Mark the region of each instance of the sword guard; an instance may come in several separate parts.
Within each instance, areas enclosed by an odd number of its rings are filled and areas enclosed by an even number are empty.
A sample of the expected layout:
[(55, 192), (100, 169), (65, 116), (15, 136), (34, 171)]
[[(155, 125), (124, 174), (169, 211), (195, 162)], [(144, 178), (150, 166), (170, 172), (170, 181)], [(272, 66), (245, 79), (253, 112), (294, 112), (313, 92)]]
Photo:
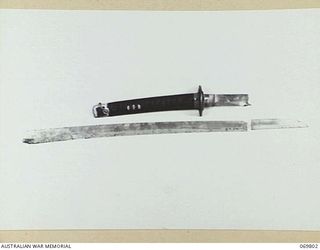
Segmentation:
[(196, 102), (196, 106), (198, 106), (199, 115), (202, 116), (203, 111), (205, 106), (205, 96), (202, 90), (201, 84), (200, 86), (199, 84), (197, 95)]

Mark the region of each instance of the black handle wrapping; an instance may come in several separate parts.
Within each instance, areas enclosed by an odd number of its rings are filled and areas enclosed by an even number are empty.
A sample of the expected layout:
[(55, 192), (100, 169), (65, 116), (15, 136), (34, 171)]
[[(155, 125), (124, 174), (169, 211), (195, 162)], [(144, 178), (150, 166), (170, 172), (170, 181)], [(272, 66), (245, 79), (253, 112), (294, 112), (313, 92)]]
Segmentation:
[(133, 100), (129, 100), (107, 103), (107, 107), (109, 110), (109, 116), (116, 116), (121, 115), (142, 113), (151, 112), (163, 111), (178, 110), (182, 110), (195, 109), (194, 102), (194, 94), (180, 94), (182, 95), (177, 95), (154, 97), (137, 99)]
[(115, 116), (133, 114), (141, 113), (162, 111), (181, 110), (188, 110), (195, 109), (199, 110), (199, 113), (201, 117), (204, 106), (204, 95), (200, 85), (197, 93), (163, 96), (153, 97), (136, 99), (120, 101), (103, 104), (100, 103), (93, 108), (94, 116), (97, 117)]

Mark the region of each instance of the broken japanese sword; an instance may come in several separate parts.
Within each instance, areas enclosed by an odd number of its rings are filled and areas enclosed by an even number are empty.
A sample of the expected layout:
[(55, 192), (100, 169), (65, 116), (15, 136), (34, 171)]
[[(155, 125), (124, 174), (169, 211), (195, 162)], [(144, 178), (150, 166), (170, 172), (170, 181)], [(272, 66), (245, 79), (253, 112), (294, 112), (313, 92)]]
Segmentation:
[(226, 106), (246, 106), (250, 105), (248, 102), (248, 94), (204, 94), (200, 85), (197, 93), (184, 94), (152, 97), (105, 103), (99, 103), (93, 107), (93, 113), (95, 118), (103, 117), (142, 113), (162, 111), (181, 110), (190, 110), (194, 109), (199, 111), (199, 115), (201, 116), (205, 107)]
[(125, 136), (139, 135), (162, 134), (187, 133), (214, 132), (246, 132), (250, 130), (274, 129), (297, 128), (304, 128), (308, 126), (301, 121), (277, 119), (254, 119), (249, 122), (241, 121), (187, 121), (165, 122), (132, 123), (108, 124), (57, 128), (53, 128), (31, 131), (29, 135), (23, 139), (23, 142), (29, 144), (34, 144), (81, 139), (85, 139), (106, 137)]

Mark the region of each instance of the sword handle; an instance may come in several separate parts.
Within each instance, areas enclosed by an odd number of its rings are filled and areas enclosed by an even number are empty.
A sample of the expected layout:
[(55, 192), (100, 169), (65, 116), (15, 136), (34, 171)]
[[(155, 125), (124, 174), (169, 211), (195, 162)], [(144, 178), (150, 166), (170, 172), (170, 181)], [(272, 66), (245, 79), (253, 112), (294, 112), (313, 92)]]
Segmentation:
[(112, 102), (104, 104), (100, 103), (93, 107), (93, 112), (95, 117), (117, 116), (122, 115), (134, 114), (152, 112), (162, 111), (181, 110), (190, 110), (195, 109), (199, 110), (199, 113), (201, 117), (204, 106), (204, 95), (202, 91), (201, 86), (199, 86), (198, 93), (183, 94), (177, 95), (162, 96), (136, 99), (120, 101), (116, 102)]

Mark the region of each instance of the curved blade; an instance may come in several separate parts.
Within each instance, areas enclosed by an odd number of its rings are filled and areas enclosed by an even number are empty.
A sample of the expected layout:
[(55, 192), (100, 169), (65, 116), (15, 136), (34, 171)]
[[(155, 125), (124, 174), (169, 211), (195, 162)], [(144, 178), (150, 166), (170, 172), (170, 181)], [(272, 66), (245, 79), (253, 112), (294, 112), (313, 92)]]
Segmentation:
[(133, 123), (113, 124), (84, 126), (72, 127), (54, 128), (32, 131), (30, 135), (23, 139), (23, 143), (33, 144), (80, 139), (85, 139), (103, 137), (125, 136), (134, 135), (162, 134), (183, 133), (208, 132), (228, 132), (247, 131), (247, 123), (242, 121), (182, 121), (180, 122), (163, 122), (141, 123)]

